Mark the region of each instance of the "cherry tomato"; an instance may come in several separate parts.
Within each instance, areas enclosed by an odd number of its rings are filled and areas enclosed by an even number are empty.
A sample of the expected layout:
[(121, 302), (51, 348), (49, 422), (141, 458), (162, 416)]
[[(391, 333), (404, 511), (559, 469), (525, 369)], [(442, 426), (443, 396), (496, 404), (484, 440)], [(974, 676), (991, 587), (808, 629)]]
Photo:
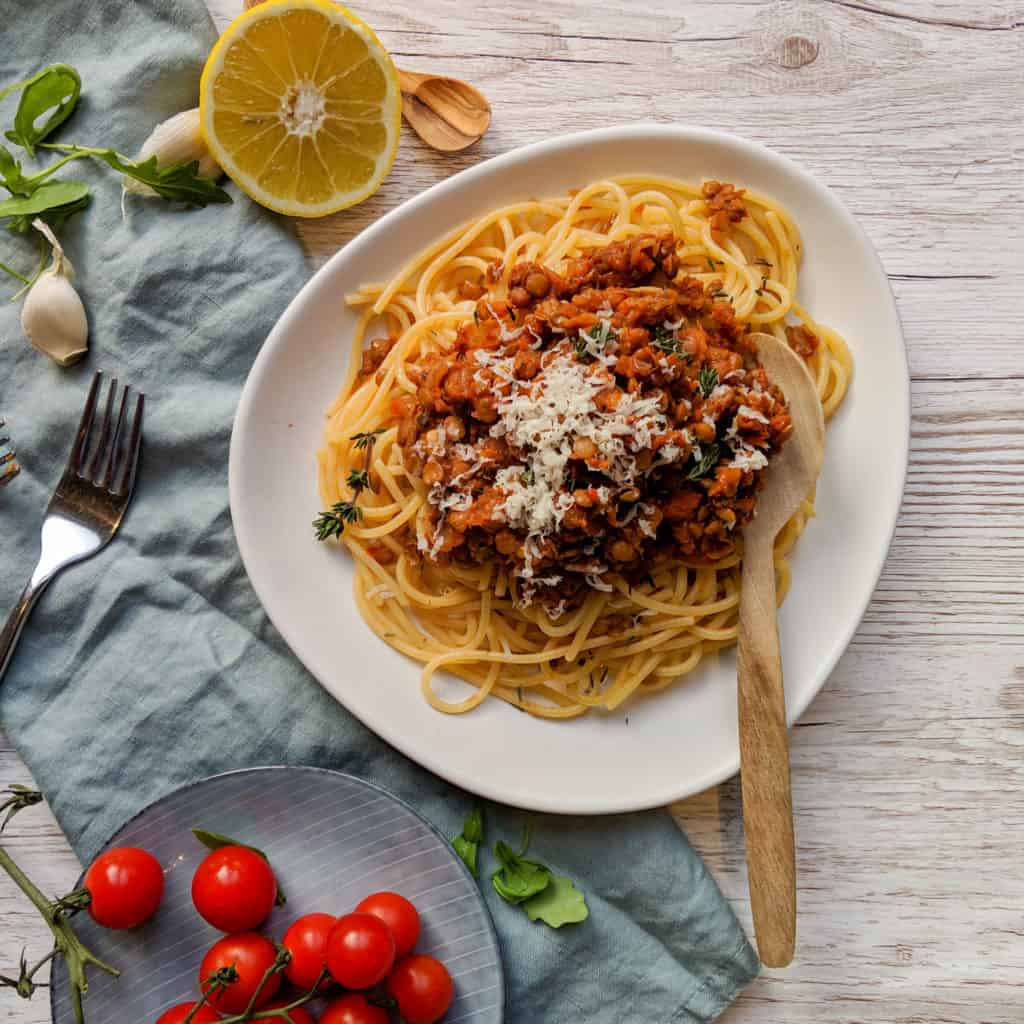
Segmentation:
[(442, 963), (433, 957), (422, 955), (413, 955), (397, 963), (388, 978), (387, 987), (389, 994), (397, 1001), (400, 1014), (407, 1024), (433, 1024), (444, 1015), (453, 999), (453, 985), (450, 975)]
[(331, 975), (346, 988), (357, 989), (369, 988), (384, 979), (393, 965), (395, 957), (395, 942), (388, 927), (378, 918), (364, 913), (350, 913), (339, 918), (328, 937), (326, 952), (326, 962)]
[(395, 957), (400, 958), (411, 952), (416, 943), (420, 930), (420, 917), (414, 905), (406, 898), (396, 893), (386, 891), (371, 894), (355, 907), (357, 912), (367, 913), (379, 918), (387, 925), (395, 941)]
[(164, 875), (159, 863), (152, 855), (140, 848), (122, 847), (106, 851), (95, 860), (86, 873), (83, 884), (91, 896), (88, 912), (102, 926), (113, 929), (126, 929), (135, 927), (152, 916), (160, 904), (164, 887)]
[(270, 866), (260, 855), (244, 847), (228, 845), (212, 852), (201, 862), (194, 875), (192, 885), (193, 902), (200, 915), (215, 928), (228, 933), (249, 931), (258, 927), (267, 917), (273, 908), (277, 892), (276, 882)]
[[(312, 913), (299, 918), (285, 932), (282, 943), (293, 956), (286, 969), (287, 978), (301, 990), (308, 991), (315, 985), (325, 965), (325, 955), (328, 936), (337, 919), (331, 915), (323, 913)], [(324, 985), (331, 983), (329, 979), (325, 979)]]
[(319, 1024), (389, 1024), (389, 1018), (386, 1010), (368, 1003), (363, 994), (349, 993), (329, 1004), (320, 1016)]
[[(195, 1006), (195, 1002), (185, 1002), (171, 1008), (161, 1015), (155, 1024), (181, 1024)], [(203, 1005), (192, 1018), (191, 1024), (217, 1024), (221, 1019), (220, 1015), (213, 1010), (207, 1005)]]
[[(227, 936), (217, 941), (204, 956), (199, 972), (199, 987), (205, 991), (205, 981), (219, 969), (233, 966), (239, 975), (238, 979), (219, 992), (209, 998), (208, 1002), (219, 1011), (233, 1014), (243, 1012), (259, 985), (265, 973), (275, 961), (276, 951), (274, 943), (253, 931)], [(260, 1008), (272, 999), (279, 989), (282, 979), (281, 971), (270, 975), (254, 1007)]]
[[(286, 1024), (289, 1018), (293, 1024), (315, 1024), (314, 1018), (308, 1009), (304, 1007), (298, 1007), (288, 1011), (288, 1016), (281, 1015), (277, 1018), (266, 1018), (270, 1022), (277, 1021)], [(281, 1009), (290, 1005), (293, 999), (278, 999), (266, 1005), (265, 1010)]]

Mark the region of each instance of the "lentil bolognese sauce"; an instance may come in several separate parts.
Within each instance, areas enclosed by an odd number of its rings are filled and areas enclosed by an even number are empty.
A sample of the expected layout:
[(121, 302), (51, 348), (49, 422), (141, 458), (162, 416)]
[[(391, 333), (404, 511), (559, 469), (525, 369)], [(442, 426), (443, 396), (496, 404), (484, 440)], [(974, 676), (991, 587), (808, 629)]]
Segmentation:
[[(660, 690), (696, 667), (704, 653), (735, 640), (743, 527), (754, 514), (762, 474), (793, 428), (785, 398), (759, 365), (752, 331), (774, 332), (806, 360), (828, 416), (843, 399), (852, 364), (838, 334), (813, 322), (794, 300), (801, 250), (797, 228), (778, 205), (712, 180), (696, 187), (665, 179), (625, 178), (593, 184), (567, 197), (506, 207), (448, 235), (385, 285), (367, 285), (348, 300), (364, 310), (345, 387), (330, 415), (319, 473), (326, 511), (316, 522), (319, 537), (339, 536), (356, 560), (355, 598), (365, 620), (387, 643), (423, 664), (422, 690), (433, 705), (448, 713), (470, 710), (491, 694), (544, 717), (572, 717), (594, 707), (615, 708), (634, 693)], [(787, 553), (814, 509), (812, 494), (776, 542), (781, 596), (788, 585)], [(460, 700), (438, 693), (438, 669), (448, 670), (477, 687)]]

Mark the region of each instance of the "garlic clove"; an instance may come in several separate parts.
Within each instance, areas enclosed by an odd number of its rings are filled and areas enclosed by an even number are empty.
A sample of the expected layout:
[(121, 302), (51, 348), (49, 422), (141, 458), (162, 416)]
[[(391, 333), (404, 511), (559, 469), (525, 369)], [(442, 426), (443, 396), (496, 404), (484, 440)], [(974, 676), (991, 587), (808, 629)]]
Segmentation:
[[(140, 150), (137, 159), (143, 160), (156, 154), (160, 166), (195, 160), (199, 163), (199, 175), (215, 179), (219, 178), (223, 172), (211, 154), (201, 134), (199, 108), (194, 108), (175, 115), (157, 125)], [(125, 177), (123, 181), (123, 189), (126, 193), (145, 195), (155, 195), (152, 189), (134, 179)]]
[(83, 357), (88, 350), (88, 323), (82, 300), (71, 282), (74, 276), (74, 270), (59, 241), (46, 223), (36, 218), (32, 225), (45, 236), (52, 246), (52, 262), (31, 287), (24, 301), (21, 316), (22, 326), (28, 340), (38, 349), (53, 359), (61, 366), (69, 366)]

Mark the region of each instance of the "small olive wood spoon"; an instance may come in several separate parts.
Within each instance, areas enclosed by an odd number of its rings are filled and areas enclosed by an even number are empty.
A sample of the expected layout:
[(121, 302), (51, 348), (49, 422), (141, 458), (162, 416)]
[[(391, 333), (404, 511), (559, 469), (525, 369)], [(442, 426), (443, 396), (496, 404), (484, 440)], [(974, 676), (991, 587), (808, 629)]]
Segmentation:
[(782, 669), (777, 626), (777, 602), (774, 557), (774, 539), (812, 489), (821, 467), (824, 449), (824, 420), (816, 387), (802, 359), (783, 342), (768, 334), (753, 334), (761, 364), (786, 396), (793, 423), (793, 433), (766, 470), (766, 483), (757, 500), (755, 517), (745, 529), (737, 658), (739, 736), (744, 827), (752, 914), (759, 954), (766, 967), (786, 967), (793, 959), (796, 932), (796, 870), (789, 754)]
[[(412, 72), (397, 68), (399, 83), (402, 94), (402, 109), (405, 119), (425, 143), (440, 151), (453, 152), (465, 149), (477, 142), (488, 129), (491, 119), (491, 109), (487, 100), (479, 90), (465, 82), (455, 78)], [(260, 4), (264, 0), (243, 0), (243, 8), (247, 10)]]
[(425, 143), (436, 149), (448, 152), (463, 150), (478, 141), (488, 129), (491, 119), (491, 109), (487, 100), (479, 90), (465, 82), (454, 78), (412, 72), (398, 68), (398, 75), (402, 96), (402, 110), (407, 121)]

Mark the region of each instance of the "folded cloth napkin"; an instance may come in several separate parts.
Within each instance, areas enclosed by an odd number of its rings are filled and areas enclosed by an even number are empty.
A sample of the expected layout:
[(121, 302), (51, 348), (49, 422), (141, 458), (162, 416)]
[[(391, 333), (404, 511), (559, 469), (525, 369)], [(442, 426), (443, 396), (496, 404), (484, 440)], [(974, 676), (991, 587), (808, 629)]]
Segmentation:
[[(0, 692), (0, 721), (27, 762), (79, 856), (88, 861), (124, 819), (161, 794), (210, 773), (259, 764), (310, 764), (340, 769), (377, 782), (406, 799), (447, 834), (456, 834), (473, 799), (422, 770), (367, 731), (327, 695), (282, 644), (246, 581), (231, 528), (226, 483), (229, 434), (242, 383), (264, 337), (310, 271), (289, 228), (232, 189), (236, 203), (193, 211), (174, 209), (159, 200), (133, 199), (122, 221), (117, 178), (82, 161), (66, 171), (95, 184), (93, 204), (62, 231), (90, 316), (92, 353), (82, 366), (62, 371), (24, 341), (14, 305), (0, 309), (0, 408), (17, 443), (23, 474), (0, 494), (3, 541), (0, 610), (11, 607), (36, 558), (41, 516), (66, 457), (90, 376), (99, 368), (147, 392), (145, 440), (136, 497), (117, 538), (104, 552), (61, 576), (39, 601)], [(533, 850), (553, 868), (573, 878), (588, 896), (590, 920), (554, 931), (501, 902), (486, 880), (482, 884), (502, 945), (508, 980), (507, 1019), (514, 1024), (707, 1022), (714, 1019), (757, 972), (757, 958), (704, 864), (664, 812), (593, 818), (531, 816), (499, 806), (488, 810), (488, 836), (514, 840), (528, 816), (534, 823)], [(0, 86), (57, 60), (78, 66), (84, 83), (83, 103), (59, 138), (133, 153), (157, 121), (196, 104), (199, 71), (216, 34), (201, 0), (55, 0), (27, 15), (18, 0), (0, 0), (0, 22), (9, 27), (0, 56)], [(30, 265), (35, 249), (4, 233), (0, 259)], [(10, 124), (16, 97), (0, 106), (0, 121)]]

